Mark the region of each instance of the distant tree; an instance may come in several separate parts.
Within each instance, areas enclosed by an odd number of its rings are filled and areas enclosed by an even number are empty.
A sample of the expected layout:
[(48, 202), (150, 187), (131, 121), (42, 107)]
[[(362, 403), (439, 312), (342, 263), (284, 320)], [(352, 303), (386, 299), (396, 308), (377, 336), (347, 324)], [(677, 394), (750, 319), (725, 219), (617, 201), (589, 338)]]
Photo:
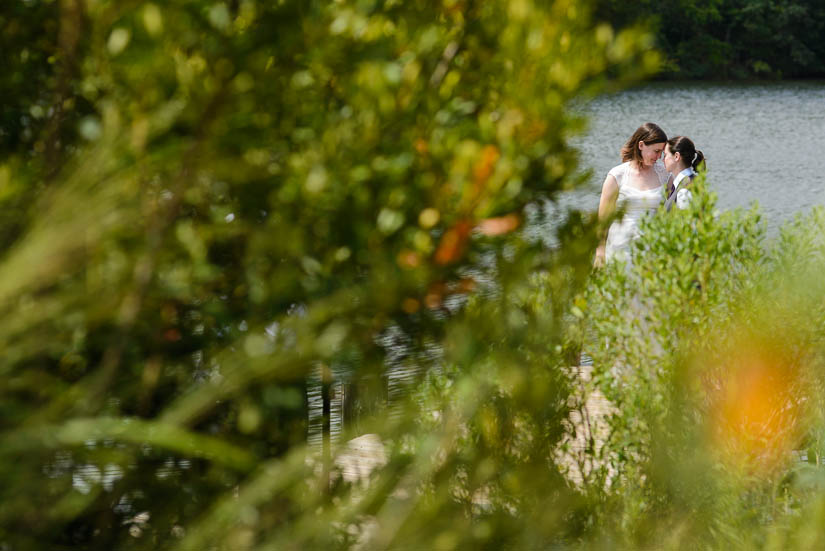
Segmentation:
[(647, 2), (633, 3), (598, 0), (595, 11), (600, 19), (620, 27), (642, 22), (652, 24), (657, 28), (657, 44), (667, 59), (662, 77), (711, 79), (780, 78), (821, 77), (825, 72), (822, 41), (818, 39), (825, 28), (825, 9), (820, 2), (808, 0), (681, 0), (670, 2)]

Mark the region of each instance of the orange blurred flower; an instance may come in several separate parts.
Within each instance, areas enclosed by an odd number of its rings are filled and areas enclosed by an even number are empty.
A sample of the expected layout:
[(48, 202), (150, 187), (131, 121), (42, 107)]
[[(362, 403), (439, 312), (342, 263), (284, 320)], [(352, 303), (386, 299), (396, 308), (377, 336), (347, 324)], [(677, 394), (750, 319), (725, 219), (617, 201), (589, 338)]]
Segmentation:
[(788, 460), (802, 433), (805, 397), (799, 367), (788, 352), (778, 344), (750, 338), (739, 341), (728, 363), (719, 370), (712, 384), (710, 399), (710, 417), (713, 446), (727, 464), (751, 471), (770, 472)]

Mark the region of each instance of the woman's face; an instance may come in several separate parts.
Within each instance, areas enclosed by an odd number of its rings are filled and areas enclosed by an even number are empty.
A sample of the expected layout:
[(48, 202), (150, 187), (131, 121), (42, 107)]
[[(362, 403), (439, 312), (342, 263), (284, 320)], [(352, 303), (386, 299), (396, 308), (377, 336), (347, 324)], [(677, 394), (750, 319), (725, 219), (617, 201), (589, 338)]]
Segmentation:
[(669, 145), (665, 148), (663, 161), (666, 168), (668, 172), (675, 174), (680, 171), (681, 167), (680, 168), (681, 155), (672, 151)]
[(652, 166), (656, 161), (660, 159), (665, 148), (666, 143), (654, 143), (649, 145), (640, 141), (639, 146), (642, 158), (642, 162), (644, 166)]

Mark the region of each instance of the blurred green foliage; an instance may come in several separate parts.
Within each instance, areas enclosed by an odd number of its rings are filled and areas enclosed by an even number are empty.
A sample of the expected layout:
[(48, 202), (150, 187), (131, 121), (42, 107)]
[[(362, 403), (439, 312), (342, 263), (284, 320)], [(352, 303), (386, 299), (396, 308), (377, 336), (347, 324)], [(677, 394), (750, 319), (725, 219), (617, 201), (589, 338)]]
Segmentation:
[[(649, 34), (638, 26), (622, 32), (594, 21), (580, 2), (371, 1), (86, 2), (30, 0), (3, 7), (3, 128), (0, 167), (0, 350), (0, 546), (4, 549), (364, 549), (724, 548), (809, 549), (822, 539), (821, 399), (823, 210), (792, 223), (769, 248), (756, 212), (716, 213), (714, 197), (698, 184), (693, 210), (650, 220), (631, 269), (616, 265), (589, 277), (598, 223), (589, 215), (570, 211), (548, 246), (521, 230), (537, 202), (555, 199), (584, 180), (568, 140), (585, 127), (569, 105), (649, 77), (660, 64)], [(330, 388), (351, 397), (337, 442), (310, 440), (310, 411)], [(575, 448), (582, 393), (599, 389), (615, 406), (603, 418), (609, 437)], [(368, 433), (381, 446), (360, 459), (377, 465), (364, 484), (344, 476), (353, 438)], [(574, 370), (582, 347), (596, 360), (588, 382)], [(576, 479), (574, 462), (583, 457), (591, 468)], [(801, 449), (808, 461), (790, 461)]]
[[(566, 142), (585, 125), (566, 106), (652, 74), (660, 60), (642, 29), (616, 33), (609, 25), (592, 25), (586, 5), (576, 2), (220, 1), (131, 2), (30, 0), (3, 7), (3, 133), (0, 181), (2, 391), (0, 541), (5, 549), (298, 549), (351, 546), (430, 548), (529, 546), (574, 541), (585, 525), (566, 521), (579, 502), (552, 459), (568, 410), (565, 374), (571, 352), (561, 335), (568, 300), (587, 275), (595, 222), (576, 214), (559, 230), (560, 249), (550, 251), (521, 235), (525, 207), (580, 184), (575, 153)], [(367, 490), (344, 482), (336, 472), (340, 446), (325, 454), (307, 440), (310, 391), (330, 373), (357, 389), (386, 385), (390, 368), (415, 374), (389, 409), (380, 405), (350, 428), (380, 434), (389, 458)]]

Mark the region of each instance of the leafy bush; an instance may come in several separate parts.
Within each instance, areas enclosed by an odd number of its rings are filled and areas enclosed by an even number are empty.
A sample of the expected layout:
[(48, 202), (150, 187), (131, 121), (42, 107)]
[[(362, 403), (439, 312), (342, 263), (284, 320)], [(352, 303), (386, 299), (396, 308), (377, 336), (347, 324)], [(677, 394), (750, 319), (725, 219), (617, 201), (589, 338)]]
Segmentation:
[(806, 539), (797, 539), (789, 525), (798, 525), (819, 501), (823, 475), (819, 470), (823, 413), (821, 406), (823, 365), (822, 358), (823, 288), (815, 274), (823, 270), (822, 208), (785, 226), (776, 240), (769, 244), (757, 210), (717, 213), (714, 196), (699, 180), (690, 210), (659, 215), (646, 221), (630, 265), (613, 264), (598, 274), (576, 304), (583, 320), (575, 330), (586, 336), (584, 349), (594, 358), (590, 392), (598, 390), (610, 401), (597, 422), (602, 424), (599, 444), (587, 448), (593, 468), (583, 480), (584, 491), (597, 497), (598, 541), (612, 538), (626, 546), (661, 545), (670, 548), (802, 548), (821, 537), (807, 523)]
[[(750, 278), (764, 260), (764, 228), (756, 211), (718, 213), (715, 208), (715, 195), (704, 190), (704, 181), (697, 181), (696, 199), (689, 209), (647, 218), (642, 226), (643, 237), (634, 243), (636, 249), (631, 263), (613, 263), (597, 274), (582, 303), (586, 305), (587, 328), (590, 333), (585, 349), (594, 360), (594, 379), (619, 411), (625, 431), (615, 443), (625, 457), (643, 452), (644, 443), (637, 441), (642, 432), (630, 422), (663, 415), (663, 392), (683, 350), (690, 350), (713, 335), (716, 325), (734, 314), (739, 297), (752, 283)], [(639, 390), (639, 395), (624, 395), (627, 389)], [(613, 469), (624, 470), (618, 463), (610, 465)]]

